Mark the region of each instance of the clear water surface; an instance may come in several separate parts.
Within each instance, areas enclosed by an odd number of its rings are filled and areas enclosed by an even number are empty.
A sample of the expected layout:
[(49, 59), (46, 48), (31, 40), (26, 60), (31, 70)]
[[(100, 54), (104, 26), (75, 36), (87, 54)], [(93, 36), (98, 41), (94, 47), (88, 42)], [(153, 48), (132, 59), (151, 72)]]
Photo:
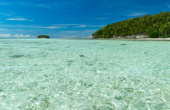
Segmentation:
[(41, 109), (48, 110), (170, 110), (170, 41), (148, 41), (114, 40), (79, 40), (57, 39), (0, 39), (0, 110), (43, 110)]

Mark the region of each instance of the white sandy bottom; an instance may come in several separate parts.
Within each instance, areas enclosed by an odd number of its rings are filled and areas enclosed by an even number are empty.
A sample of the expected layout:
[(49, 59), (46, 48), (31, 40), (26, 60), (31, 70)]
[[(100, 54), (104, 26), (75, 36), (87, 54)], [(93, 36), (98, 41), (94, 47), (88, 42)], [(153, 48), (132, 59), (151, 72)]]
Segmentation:
[(96, 110), (137, 109), (144, 110), (148, 109), (155, 110), (170, 110), (170, 47), (170, 43), (165, 41), (136, 41), (102, 40), (62, 40), (54, 39), (52, 40), (48, 39), (20, 40), (8, 39), (6, 40), (0, 40), (0, 109), (4, 110), (11, 109), (27, 109), (64, 110)]

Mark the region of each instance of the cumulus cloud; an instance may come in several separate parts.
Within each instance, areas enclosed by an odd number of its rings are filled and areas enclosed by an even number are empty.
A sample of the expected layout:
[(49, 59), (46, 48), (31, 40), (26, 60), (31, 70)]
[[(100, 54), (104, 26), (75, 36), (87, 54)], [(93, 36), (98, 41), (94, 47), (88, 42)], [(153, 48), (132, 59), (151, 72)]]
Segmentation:
[[(3, 38), (7, 37), (6, 38), (10, 37), (21, 38), (26, 38), (31, 37), (31, 36), (32, 35), (26, 35), (20, 34), (16, 34), (12, 36), (11, 34), (0, 34), (0, 37), (5, 37)], [(36, 36), (32, 36), (33, 37), (34, 37)]]
[(16, 21), (14, 20), (19, 21), (33, 21), (35, 20), (30, 20), (23, 18), (9, 18), (5, 20), (9, 20)]
[(21, 34), (19, 35), (20, 34), (15, 34), (14, 37), (21, 37), (23, 38), (28, 37), (32, 37), (29, 35), (25, 35)]

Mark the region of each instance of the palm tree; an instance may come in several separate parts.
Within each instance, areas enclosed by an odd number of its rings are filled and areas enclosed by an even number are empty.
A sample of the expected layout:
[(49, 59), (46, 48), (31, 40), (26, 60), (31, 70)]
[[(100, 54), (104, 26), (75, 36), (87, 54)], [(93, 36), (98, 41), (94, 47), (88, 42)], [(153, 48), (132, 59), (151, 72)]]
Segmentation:
[(170, 35), (169, 32), (169, 28), (168, 27), (170, 27), (170, 22), (167, 22), (168, 34), (168, 37)]
[(163, 27), (164, 27), (165, 35), (167, 35), (167, 29), (166, 31), (167, 27), (167, 24), (164, 24)]
[(160, 32), (163, 36), (164, 37), (166, 36), (163, 34), (164, 30), (162, 25), (159, 29)]
[(157, 26), (158, 25), (154, 24), (153, 25), (155, 31), (155, 29)]

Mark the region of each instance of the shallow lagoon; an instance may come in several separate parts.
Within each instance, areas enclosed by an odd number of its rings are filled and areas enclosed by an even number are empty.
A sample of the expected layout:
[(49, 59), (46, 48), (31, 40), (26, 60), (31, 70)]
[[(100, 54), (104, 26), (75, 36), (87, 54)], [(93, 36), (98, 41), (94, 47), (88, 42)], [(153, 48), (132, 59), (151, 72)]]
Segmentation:
[(7, 110), (11, 109), (13, 110), (20, 109), (37, 110), (41, 109), (50, 110), (123, 110), (170, 110), (170, 41), (149, 41), (115, 40), (84, 40), (52, 39), (0, 39), (0, 109)]

